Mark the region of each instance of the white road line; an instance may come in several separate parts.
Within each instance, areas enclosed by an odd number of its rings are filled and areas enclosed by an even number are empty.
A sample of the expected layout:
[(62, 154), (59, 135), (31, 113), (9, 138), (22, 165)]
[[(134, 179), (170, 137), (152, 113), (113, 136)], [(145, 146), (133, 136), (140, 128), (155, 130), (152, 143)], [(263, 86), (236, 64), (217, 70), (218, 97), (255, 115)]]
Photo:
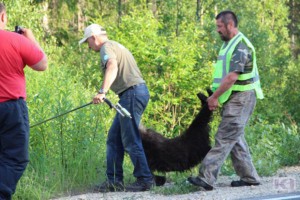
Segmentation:
[(277, 200), (292, 199), (300, 199), (300, 195), (295, 195), (297, 196), (293, 196), (281, 197), (269, 198), (261, 199), (262, 200)]

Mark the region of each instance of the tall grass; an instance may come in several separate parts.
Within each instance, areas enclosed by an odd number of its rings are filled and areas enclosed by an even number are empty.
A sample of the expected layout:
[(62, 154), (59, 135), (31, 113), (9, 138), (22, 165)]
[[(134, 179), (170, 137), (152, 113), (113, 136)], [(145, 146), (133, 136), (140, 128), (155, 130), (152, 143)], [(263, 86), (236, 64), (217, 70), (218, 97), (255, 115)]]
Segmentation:
[[(30, 131), (30, 162), (24, 175), (19, 183), (14, 199), (48, 199), (52, 196), (70, 191), (74, 189), (81, 190), (92, 185), (101, 180), (100, 174), (104, 175), (105, 163), (105, 146), (106, 134), (115, 112), (110, 110), (106, 104), (96, 105), (91, 105), (76, 111), (34, 127)], [(91, 101), (94, 94), (93, 88), (84, 87), (84, 85), (77, 81), (77, 77), (69, 77), (68, 69), (60, 67), (55, 65), (51, 65), (47, 72), (41, 73), (35, 72), (30, 69), (26, 70), (27, 80), (27, 91), (28, 95), (27, 102), (29, 109), (30, 124), (32, 125), (87, 103)], [(113, 94), (111, 95), (112, 101), (116, 100)]]

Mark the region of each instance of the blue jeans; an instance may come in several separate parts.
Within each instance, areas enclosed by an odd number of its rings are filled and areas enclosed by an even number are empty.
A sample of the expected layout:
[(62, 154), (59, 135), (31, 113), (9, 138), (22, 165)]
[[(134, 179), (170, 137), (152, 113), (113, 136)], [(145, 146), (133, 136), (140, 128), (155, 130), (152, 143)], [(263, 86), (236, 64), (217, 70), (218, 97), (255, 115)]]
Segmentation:
[(148, 103), (150, 97), (149, 92), (145, 84), (138, 84), (140, 85), (133, 86), (118, 96), (120, 97), (119, 104), (130, 112), (132, 116), (132, 119), (125, 117), (119, 116), (121, 115), (117, 113), (108, 134), (107, 143), (107, 170), (106, 172), (108, 181), (113, 183), (123, 181), (123, 164), (125, 150), (128, 153), (133, 164), (134, 168), (133, 175), (137, 178), (146, 182), (151, 181), (152, 177), (146, 158), (142, 144), (141, 137), (138, 129), (140, 122), (141, 117)]
[(28, 111), (26, 103), (23, 99), (19, 99), (0, 103), (0, 200), (10, 200), (12, 195), (15, 191), (17, 183), (21, 177), (29, 161), (28, 151), (29, 139), (29, 130)]

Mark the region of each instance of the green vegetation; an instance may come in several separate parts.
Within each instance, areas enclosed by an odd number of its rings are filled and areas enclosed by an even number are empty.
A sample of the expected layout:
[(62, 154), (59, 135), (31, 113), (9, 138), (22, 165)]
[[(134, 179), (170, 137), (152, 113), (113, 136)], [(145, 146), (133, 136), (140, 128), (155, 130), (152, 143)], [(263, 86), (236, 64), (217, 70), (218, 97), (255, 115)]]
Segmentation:
[[(272, 175), (279, 167), (298, 164), (300, 156), (299, 117), (299, 94), (300, 66), (299, 62), (300, 32), (299, 22), (300, 4), (297, 0), (255, 0), (251, 1), (241, 0), (237, 1), (219, 0), (196, 1), (184, 0), (133, 0), (129, 1), (65, 0), (4, 0), (8, 9), (9, 25), (8, 29), (13, 30), (16, 24), (31, 28), (45, 50), (49, 59), (49, 68), (44, 74), (26, 68), (28, 102), (31, 125), (89, 102), (100, 86), (102, 75), (100, 71), (99, 55), (88, 50), (87, 45), (77, 46), (83, 34), (83, 28), (93, 22), (103, 25), (107, 30), (111, 39), (120, 42), (133, 52), (151, 92), (151, 100), (143, 117), (144, 125), (157, 130), (168, 137), (174, 137), (180, 134), (191, 121), (200, 106), (195, 94), (206, 89), (211, 83), (212, 66), (222, 42), (215, 30), (214, 17), (217, 12), (226, 9), (235, 11), (240, 21), (239, 28), (253, 43), (256, 48), (261, 79), (266, 99), (258, 102), (255, 112), (246, 131), (246, 137), (252, 153), (254, 163), (260, 175)], [(105, 179), (105, 147), (106, 135), (115, 113), (106, 104), (89, 106), (67, 115), (31, 129), (30, 150), (30, 163), (18, 186), (14, 199), (42, 200), (65, 194), (71, 191), (87, 191), (94, 185)], [(185, 184), (185, 178), (191, 174), (197, 174), (198, 168), (184, 173), (168, 173), (166, 177), (176, 183), (174, 188), (158, 188), (154, 191), (165, 194), (188, 193), (196, 189)], [(127, 156), (124, 165), (126, 182), (133, 181), (131, 164)], [(222, 170), (222, 174), (232, 175), (234, 172), (228, 159)], [(212, 142), (218, 123), (218, 113), (216, 113), (212, 126)], [(107, 96), (115, 103), (118, 99), (111, 91)]]

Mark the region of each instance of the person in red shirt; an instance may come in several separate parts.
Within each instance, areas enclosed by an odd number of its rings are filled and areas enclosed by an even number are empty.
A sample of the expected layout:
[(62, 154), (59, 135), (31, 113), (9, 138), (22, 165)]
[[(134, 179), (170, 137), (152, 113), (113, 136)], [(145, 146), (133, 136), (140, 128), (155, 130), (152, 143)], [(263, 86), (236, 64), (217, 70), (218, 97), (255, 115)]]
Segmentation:
[(20, 33), (5, 30), (7, 19), (6, 9), (4, 4), (0, 2), (0, 200), (11, 200), (12, 196), (15, 191), (18, 182), (26, 168), (29, 161), (28, 151), (29, 141), (29, 126), (28, 111), (26, 101), (26, 85), (25, 81), (24, 68), (26, 65), (30, 66), (33, 70), (40, 71), (46, 70), (48, 66), (47, 57), (38, 43), (30, 29), (22, 28)]

